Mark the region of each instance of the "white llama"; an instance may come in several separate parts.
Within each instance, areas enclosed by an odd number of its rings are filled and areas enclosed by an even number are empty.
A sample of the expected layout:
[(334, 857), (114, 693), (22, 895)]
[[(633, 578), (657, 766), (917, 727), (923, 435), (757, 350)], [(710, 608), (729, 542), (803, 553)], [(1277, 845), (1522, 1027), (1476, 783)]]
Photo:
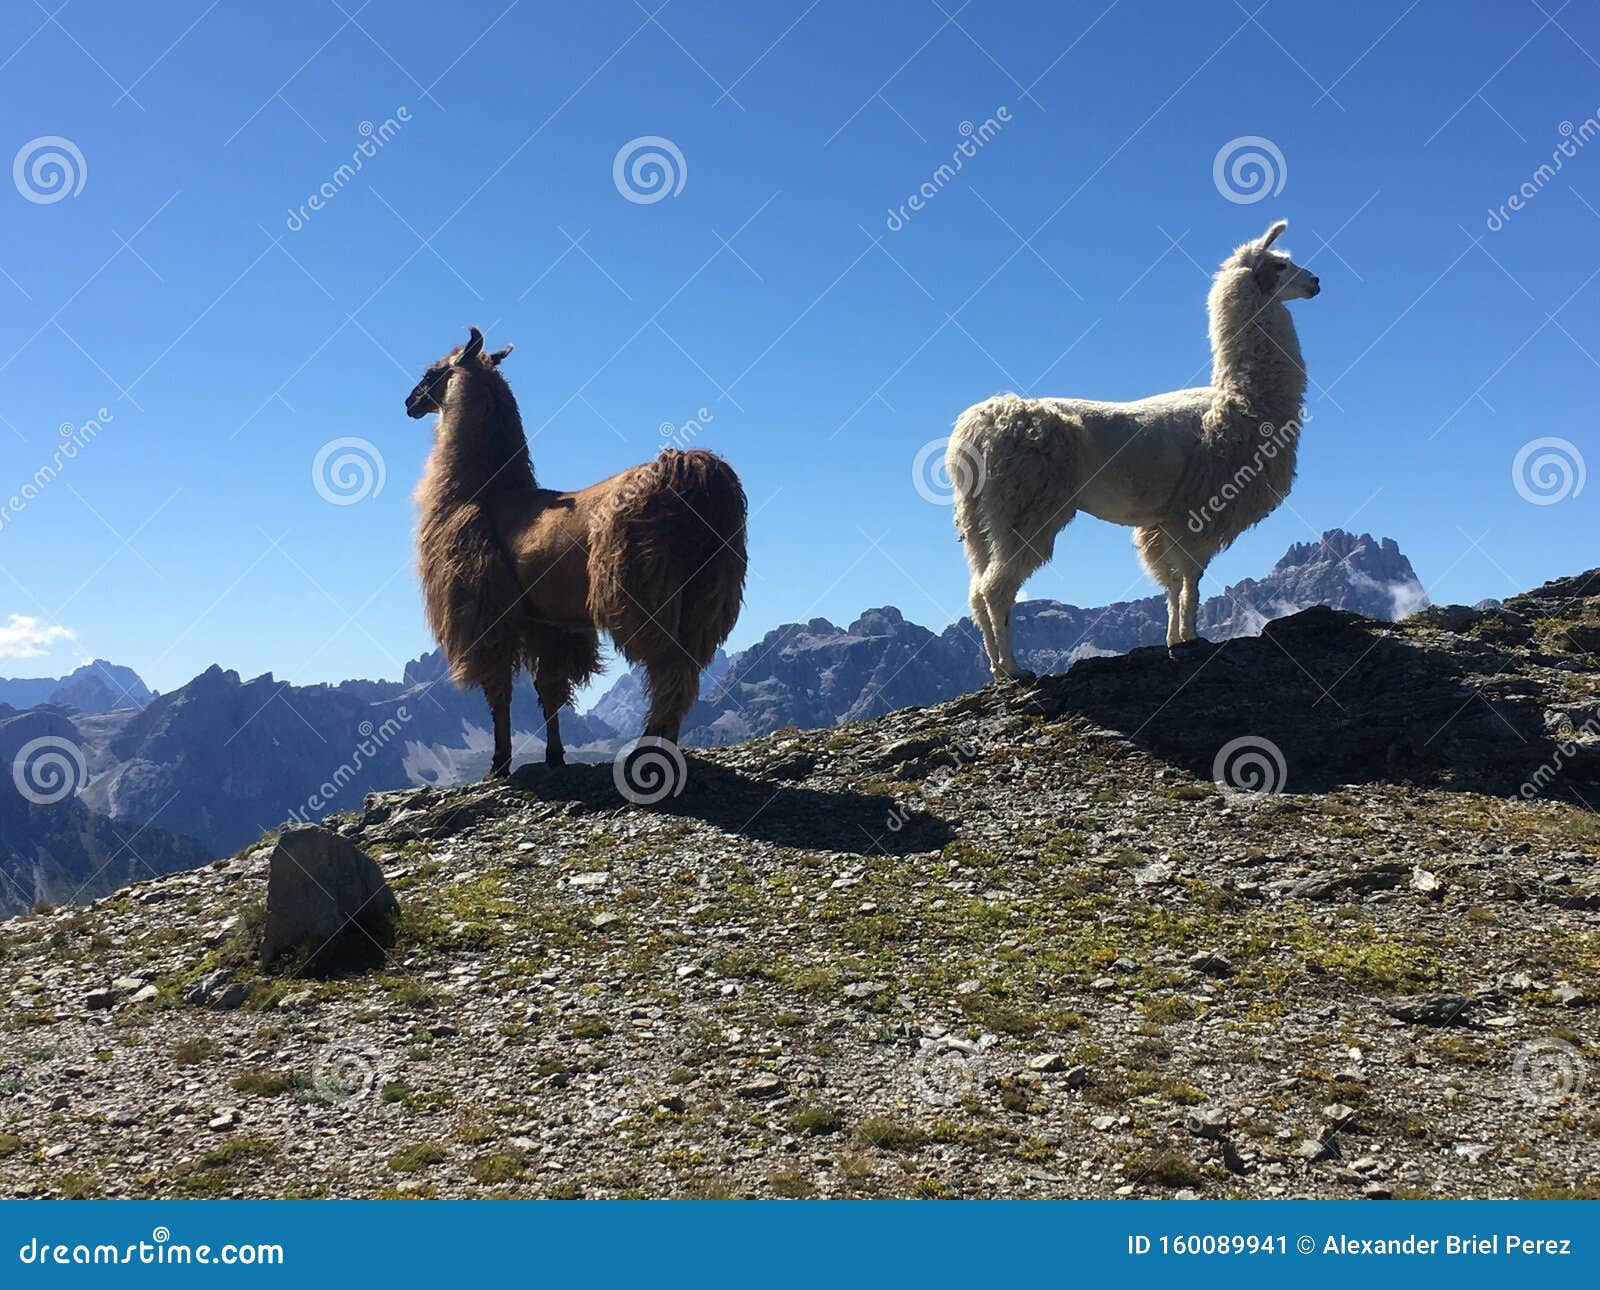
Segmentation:
[(957, 493), (953, 517), (971, 569), (970, 601), (996, 678), (1032, 679), (1013, 656), (1011, 610), (1024, 579), (1051, 558), (1055, 536), (1080, 510), (1107, 521), (1134, 527), (1133, 541), (1146, 570), (1167, 591), (1169, 646), (1195, 639), (1199, 580), (1213, 556), (1278, 506), (1293, 481), (1306, 375), (1296, 333), (1285, 301), (1318, 295), (1319, 279), (1270, 246), (1288, 224), (1279, 220), (1260, 238), (1236, 249), (1216, 274), (1208, 298), (1212, 384), (1125, 403), (1002, 395), (970, 407), (957, 419), (945, 460)]

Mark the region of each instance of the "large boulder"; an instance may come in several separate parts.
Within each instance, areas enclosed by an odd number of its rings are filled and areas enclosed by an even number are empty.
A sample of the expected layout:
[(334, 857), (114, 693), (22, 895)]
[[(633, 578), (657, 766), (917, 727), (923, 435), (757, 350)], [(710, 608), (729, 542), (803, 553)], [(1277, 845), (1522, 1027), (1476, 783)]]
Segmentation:
[(291, 950), (305, 955), (301, 970), (318, 973), (381, 964), (386, 950), (394, 943), (394, 926), (400, 908), (378, 865), (355, 844), (317, 825), (287, 829), (281, 833), (270, 857), (262, 965), (269, 966)]

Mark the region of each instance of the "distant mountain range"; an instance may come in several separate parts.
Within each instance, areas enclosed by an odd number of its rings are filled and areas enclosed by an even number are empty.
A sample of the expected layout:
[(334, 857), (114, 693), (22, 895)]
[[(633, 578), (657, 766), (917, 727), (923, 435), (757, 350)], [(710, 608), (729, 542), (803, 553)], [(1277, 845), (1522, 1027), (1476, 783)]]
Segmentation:
[(47, 703), (64, 705), (83, 713), (102, 713), (124, 708), (138, 708), (151, 701), (152, 693), (132, 669), (97, 659), (78, 668), (68, 676), (54, 678), (0, 679), (0, 703), (21, 710)]
[[(967, 617), (936, 634), (905, 619), (897, 608), (868, 610), (846, 629), (823, 619), (779, 626), (754, 647), (733, 655), (723, 673), (687, 715), (682, 742), (706, 747), (746, 739), (789, 725), (808, 728), (873, 717), (898, 708), (940, 701), (982, 687), (990, 678), (979, 631)], [(1394, 541), (1335, 530), (1325, 533), (1319, 542), (1293, 545), (1264, 578), (1245, 580), (1204, 601), (1197, 620), (1202, 635), (1214, 640), (1258, 634), (1267, 622), (1317, 604), (1351, 610), (1382, 621), (1403, 617), (1428, 605), (1427, 597), (1411, 565)], [(1166, 641), (1165, 595), (1086, 609), (1047, 599), (1020, 602), (1014, 613), (1014, 644), (1019, 661), (1043, 675), (1063, 671), (1081, 657), (1120, 653)]]
[[(157, 696), (129, 669), (96, 660), (65, 678), (0, 682), (0, 916), (17, 912), (37, 899), (95, 898), (148, 870), (184, 868), (233, 851), (289, 818), (312, 819), (357, 805), (368, 791), (477, 778), (488, 768), (490, 741), (483, 697), (454, 687), (437, 650), (406, 665), (402, 679), (294, 687), (267, 674), (248, 681), (215, 665), (182, 688)], [(989, 676), (977, 629), (966, 617), (934, 634), (890, 606), (866, 611), (845, 629), (823, 619), (780, 625), (749, 649), (717, 657), (702, 676), (701, 696), (685, 721), (683, 743), (693, 746), (723, 745), (791, 726), (820, 727), (953, 697), (986, 685)], [(1254, 634), (1272, 620), (1319, 603), (1387, 620), (1407, 615), (1428, 602), (1411, 566), (1394, 542), (1332, 529), (1317, 543), (1293, 545), (1263, 579), (1246, 579), (1203, 603), (1198, 620), (1202, 634), (1214, 639)], [(1167, 612), (1160, 595), (1088, 610), (1046, 599), (1018, 604), (1015, 633), (1018, 658), (1041, 673), (1063, 671), (1079, 658), (1163, 643)], [(605, 759), (639, 731), (647, 702), (640, 672), (627, 670), (586, 713), (563, 712), (563, 733), (572, 756)], [(22, 747), (43, 736), (71, 742), (83, 770), (76, 795), (45, 805), (26, 799), (9, 770)], [(515, 754), (518, 761), (542, 756), (542, 722), (531, 686), (524, 676), (513, 695)]]

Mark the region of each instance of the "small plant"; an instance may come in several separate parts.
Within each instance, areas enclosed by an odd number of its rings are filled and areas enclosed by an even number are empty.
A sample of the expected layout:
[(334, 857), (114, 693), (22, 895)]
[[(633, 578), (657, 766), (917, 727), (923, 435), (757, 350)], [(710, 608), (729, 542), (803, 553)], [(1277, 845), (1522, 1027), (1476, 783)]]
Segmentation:
[(808, 1199), (816, 1195), (816, 1189), (812, 1182), (803, 1175), (793, 1170), (782, 1170), (770, 1175), (769, 1184), (774, 1194), (785, 1199)]
[(468, 1164), (468, 1174), (480, 1184), (491, 1185), (513, 1182), (523, 1177), (527, 1159), (522, 1152), (515, 1150), (503, 1150), (479, 1157)]
[(927, 1143), (928, 1135), (916, 1126), (902, 1123), (885, 1116), (873, 1116), (865, 1119), (856, 1127), (855, 1136), (862, 1144), (889, 1150), (914, 1151)]
[(254, 1070), (242, 1073), (232, 1081), (233, 1090), (242, 1094), (266, 1097), (275, 1097), (287, 1093), (307, 1090), (311, 1085), (310, 1080), (302, 1073), (282, 1071)]
[(825, 1136), (839, 1132), (843, 1126), (842, 1118), (834, 1108), (822, 1106), (809, 1106), (796, 1111), (789, 1119), (788, 1126), (792, 1132), (799, 1136)]
[(182, 1039), (173, 1045), (172, 1058), (175, 1065), (187, 1067), (201, 1064), (215, 1055), (217, 1048), (215, 1041), (206, 1037)]
[(387, 1162), (389, 1168), (397, 1172), (417, 1172), (428, 1167), (442, 1162), (448, 1158), (447, 1153), (439, 1144), (432, 1142), (422, 1142), (407, 1145), (389, 1156)]

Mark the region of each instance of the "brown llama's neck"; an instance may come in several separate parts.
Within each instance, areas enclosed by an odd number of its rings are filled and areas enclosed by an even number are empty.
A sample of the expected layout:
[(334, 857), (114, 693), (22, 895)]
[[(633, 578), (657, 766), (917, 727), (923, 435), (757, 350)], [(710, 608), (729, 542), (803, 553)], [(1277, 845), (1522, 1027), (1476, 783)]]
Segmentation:
[(417, 496), (424, 508), (457, 506), (475, 502), (483, 505), (500, 497), (530, 493), (537, 485), (517, 404), (506, 382), (497, 372), (486, 371), (452, 381), (451, 393), (439, 415), (433, 446)]
[(1229, 410), (1229, 415), (1217, 421), (1237, 421), (1240, 415), (1254, 422), (1280, 427), (1299, 422), (1307, 382), (1303, 358), (1290, 313), (1283, 301), (1273, 298), (1263, 302), (1247, 268), (1219, 272), (1210, 294), (1209, 305), (1215, 411)]

